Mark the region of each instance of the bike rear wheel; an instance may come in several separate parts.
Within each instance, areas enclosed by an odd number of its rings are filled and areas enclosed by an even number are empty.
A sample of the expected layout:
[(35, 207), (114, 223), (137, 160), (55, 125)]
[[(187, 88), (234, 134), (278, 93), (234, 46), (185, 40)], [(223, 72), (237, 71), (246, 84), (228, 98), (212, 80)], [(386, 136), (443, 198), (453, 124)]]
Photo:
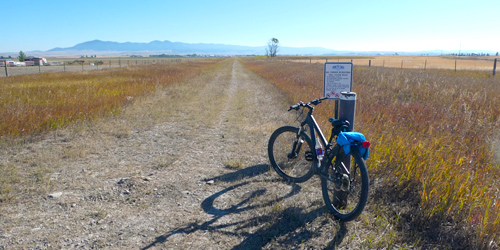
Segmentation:
[(367, 202), (369, 187), (369, 179), (366, 164), (357, 150), (353, 148), (351, 154), (348, 156), (340, 152), (338, 157), (344, 157), (339, 161), (332, 160), (332, 164), (339, 165), (343, 163), (345, 164), (347, 159), (350, 159), (351, 165), (348, 173), (342, 170), (341, 166), (336, 168), (331, 164), (328, 168), (328, 178), (322, 176), (321, 183), (323, 196), (326, 206), (333, 216), (342, 221), (349, 221), (353, 220), (359, 216), (363, 210)]
[(285, 127), (278, 128), (270, 137), (268, 145), (268, 152), (271, 165), (276, 172), (285, 179), (292, 182), (298, 183), (306, 181), (313, 175), (314, 171), (313, 167), (317, 162), (311, 140), (307, 134), (303, 132), (298, 134), (300, 128), (289, 126), (283, 126)]

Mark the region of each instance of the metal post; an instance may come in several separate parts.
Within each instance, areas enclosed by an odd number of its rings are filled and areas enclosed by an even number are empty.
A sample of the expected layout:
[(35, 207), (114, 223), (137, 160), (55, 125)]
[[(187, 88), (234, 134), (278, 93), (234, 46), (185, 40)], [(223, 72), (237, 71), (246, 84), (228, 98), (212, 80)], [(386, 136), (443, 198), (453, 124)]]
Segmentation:
[[(348, 94), (343, 95), (347, 98), (339, 100), (339, 120), (347, 120), (350, 124), (349, 131), (353, 131), (354, 127), (355, 115), (356, 93), (352, 92), (348, 92)], [(344, 204), (346, 203), (347, 199), (347, 192), (334, 190), (334, 195), (339, 198), (339, 201)], [(346, 168), (350, 171), (350, 162), (351, 156), (344, 156), (344, 159), (340, 159), (344, 164)]]
[(8, 60), (5, 60), (4, 63), (6, 77), (8, 77), (7, 61)]
[(369, 60), (369, 67), (371, 67), (371, 60)]
[(335, 103), (334, 116), (335, 119), (339, 119), (339, 100), (335, 100)]
[(494, 77), (496, 73), (497, 59), (498, 58), (495, 58), (494, 63), (493, 71), (493, 75)]
[(356, 93), (354, 92), (348, 92), (348, 94), (346, 95), (346, 99), (343, 99), (339, 101), (339, 111), (338, 116), (340, 120), (348, 120), (350, 124), (350, 128), (349, 126), (350, 131), (353, 131), (354, 127), (355, 115), (356, 97)]
[(457, 60), (455, 60), (455, 73), (457, 70)]

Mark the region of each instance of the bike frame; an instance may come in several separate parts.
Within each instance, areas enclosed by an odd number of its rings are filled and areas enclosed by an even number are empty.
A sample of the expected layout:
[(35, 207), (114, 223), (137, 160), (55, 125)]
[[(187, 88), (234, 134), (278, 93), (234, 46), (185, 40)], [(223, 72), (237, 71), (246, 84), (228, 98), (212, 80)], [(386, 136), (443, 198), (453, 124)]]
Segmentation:
[[(331, 180), (330, 177), (323, 174), (328, 167), (333, 158), (336, 157), (341, 148), (337, 145), (334, 147), (330, 148), (331, 144), (330, 143), (332, 138), (328, 141), (321, 130), (317, 122), (312, 114), (315, 107), (310, 107), (305, 120), (302, 122), (298, 133), (300, 134), (302, 132), (305, 125), (308, 125), (313, 148), (315, 148), (316, 144), (316, 135), (317, 133), (325, 151), (324, 157), (315, 171), (323, 177)], [(350, 174), (350, 164), (346, 165), (342, 164), (343, 172), (349, 174)], [(343, 159), (335, 158), (340, 161)]]
[[(313, 110), (314, 109), (310, 109), (306, 117), (305, 121), (301, 123), (301, 129), (300, 127), (301, 131), (305, 125), (308, 125), (310, 129), (310, 133), (312, 142), (314, 148), (316, 144), (316, 132), (319, 136), (320, 140), (324, 147), (326, 149), (328, 145), (327, 141), (323, 133), (320, 129), (317, 122), (316, 121), (312, 114)], [(301, 132), (300, 130), (299, 133)]]

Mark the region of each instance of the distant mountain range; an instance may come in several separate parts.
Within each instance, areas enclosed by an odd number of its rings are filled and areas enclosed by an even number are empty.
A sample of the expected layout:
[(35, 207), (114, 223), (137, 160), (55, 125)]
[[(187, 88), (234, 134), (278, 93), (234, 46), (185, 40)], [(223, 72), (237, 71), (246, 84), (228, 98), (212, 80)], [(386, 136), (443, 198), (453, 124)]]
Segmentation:
[[(187, 54), (210, 55), (261, 55), (265, 54), (266, 46), (258, 46), (254, 47), (250, 46), (228, 45), (222, 44), (200, 43), (193, 43), (171, 42), (167, 40), (163, 41), (154, 41), (147, 43), (141, 43), (127, 42), (123, 43), (97, 40), (85, 42), (67, 48), (55, 48), (47, 51), (53, 53), (69, 52), (73, 53), (78, 51), (87, 52), (93, 51), (97, 54), (109, 53), (116, 54), (156, 54), (160, 53), (169, 54)], [(318, 47), (297, 48), (289, 47), (279, 47), (280, 54), (294, 55), (299, 54), (317, 55), (335, 53), (336, 51)]]
[[(57, 47), (47, 51), (29, 51), (29, 55), (42, 56), (78, 56), (87, 55), (110, 56), (122, 56), (139, 55), (144, 56), (164, 54), (169, 55), (184, 55), (188, 54), (207, 55), (221, 55), (225, 56), (240, 55), (264, 55), (266, 50), (266, 46), (245, 46), (207, 43), (188, 43), (164, 41), (154, 41), (147, 43), (124, 42), (124, 43), (108, 41), (94, 40), (80, 43), (72, 47), (63, 48)], [(432, 50), (407, 52), (403, 51), (349, 51), (333, 50), (320, 47), (289, 47), (279, 46), (278, 55), (392, 55), (396, 54), (403, 55), (436, 55), (457, 53), (457, 51)], [(477, 51), (462, 51), (462, 53), (481, 53), (493, 55), (497, 51), (491, 51), (479, 50)], [(1, 56), (14, 55), (18, 56), (18, 52), (5, 52), (0, 54)]]

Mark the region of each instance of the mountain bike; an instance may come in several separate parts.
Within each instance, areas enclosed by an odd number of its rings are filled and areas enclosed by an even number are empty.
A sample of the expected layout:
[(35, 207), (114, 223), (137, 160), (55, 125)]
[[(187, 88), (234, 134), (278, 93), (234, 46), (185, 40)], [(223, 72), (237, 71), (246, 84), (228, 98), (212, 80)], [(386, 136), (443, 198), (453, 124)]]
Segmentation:
[[(329, 118), (332, 128), (328, 142), (313, 116), (314, 106), (319, 104), (328, 97), (322, 97), (306, 103), (300, 102), (291, 106), (288, 111), (294, 110), (299, 113), (299, 117), (303, 117), (304, 111), (307, 107), (308, 111), (299, 127), (285, 126), (278, 128), (271, 136), (268, 143), (268, 152), (271, 165), (275, 171), (287, 181), (298, 183), (308, 181), (315, 173), (321, 178), (322, 195), (326, 206), (333, 216), (341, 221), (351, 221), (358, 217), (366, 206), (369, 188), (369, 180), (367, 167), (365, 161), (368, 156), (369, 143), (361, 133), (349, 132), (349, 121)], [(331, 143), (335, 137), (337, 143)], [(349, 92), (344, 92), (343, 95), (349, 95)]]

